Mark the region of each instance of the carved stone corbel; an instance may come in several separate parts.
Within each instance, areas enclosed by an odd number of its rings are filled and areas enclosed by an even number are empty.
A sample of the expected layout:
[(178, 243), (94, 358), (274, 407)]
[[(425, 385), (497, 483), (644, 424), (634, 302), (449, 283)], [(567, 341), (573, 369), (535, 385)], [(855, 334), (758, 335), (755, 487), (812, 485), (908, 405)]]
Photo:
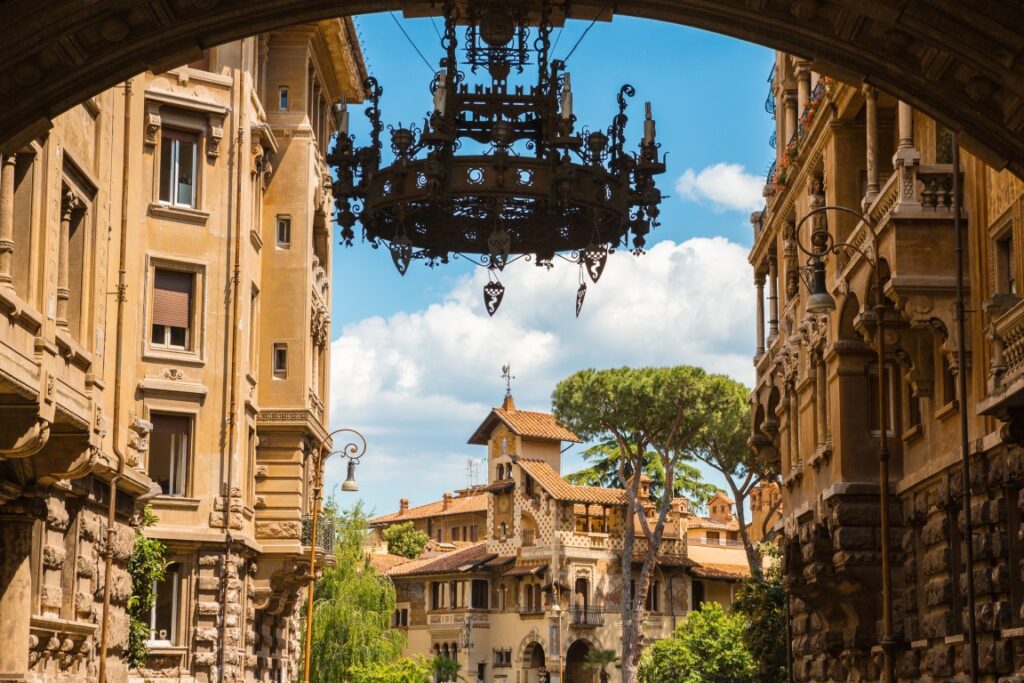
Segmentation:
[(43, 418), (37, 418), (35, 425), (28, 432), (17, 439), (10, 448), (0, 448), (0, 460), (7, 459), (19, 459), (33, 456), (45, 447), (49, 439), (51, 423)]
[(144, 134), (144, 144), (148, 146), (155, 146), (159, 141), (162, 124), (161, 115), (157, 112), (147, 112), (145, 121)]
[(223, 122), (224, 116), (219, 114), (211, 114), (208, 119), (208, 124), (206, 144), (206, 153), (208, 158), (215, 159), (219, 156), (220, 144), (224, 136), (224, 131)]

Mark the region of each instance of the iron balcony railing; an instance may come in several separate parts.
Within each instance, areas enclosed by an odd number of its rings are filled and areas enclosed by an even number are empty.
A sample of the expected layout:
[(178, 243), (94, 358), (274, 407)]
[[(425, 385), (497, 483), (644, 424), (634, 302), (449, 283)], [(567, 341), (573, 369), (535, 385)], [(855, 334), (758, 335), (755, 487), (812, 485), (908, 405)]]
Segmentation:
[(527, 605), (525, 606), (520, 606), (518, 609), (518, 613), (522, 615), (536, 615), (544, 613), (544, 607), (540, 605)]
[[(315, 545), (327, 553), (333, 553), (336, 532), (335, 523), (324, 515), (320, 514), (317, 526), (317, 536)], [(313, 545), (312, 533), (313, 519), (313, 515), (303, 515), (302, 520), (301, 541), (302, 545), (307, 547)]]
[(600, 610), (591, 608), (592, 609), (573, 609), (571, 613), (573, 626), (580, 627), (600, 627), (605, 625), (604, 615)]

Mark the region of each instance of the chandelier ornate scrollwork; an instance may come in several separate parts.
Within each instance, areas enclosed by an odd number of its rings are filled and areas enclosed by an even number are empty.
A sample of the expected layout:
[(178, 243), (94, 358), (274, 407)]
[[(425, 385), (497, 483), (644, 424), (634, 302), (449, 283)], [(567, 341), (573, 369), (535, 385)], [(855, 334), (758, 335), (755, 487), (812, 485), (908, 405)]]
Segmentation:
[[(521, 258), (550, 269), (556, 256), (579, 265), (581, 278), (576, 307), (578, 317), (586, 291), (585, 275), (595, 284), (603, 273), (610, 253), (622, 246), (642, 255), (649, 231), (657, 226), (661, 199), (654, 177), (665, 171), (649, 102), (638, 152), (626, 152), (627, 100), (636, 95), (633, 87), (625, 84), (618, 93), (618, 112), (607, 129), (576, 131), (570, 75), (564, 62), (551, 59), (552, 6), (549, 0), (536, 1), (474, 0), (459, 6), (448, 0), (443, 5), (445, 30), (441, 42), (445, 55), (431, 84), (434, 108), (421, 126), (388, 126), (393, 163), (382, 166), (381, 85), (371, 77), (365, 82), (372, 142), (357, 149), (348, 128), (349, 112), (344, 101), (334, 108), (339, 134), (328, 159), (336, 171), (335, 192), (342, 243), (351, 247), (358, 221), (365, 239), (375, 248), (388, 247), (397, 270), (404, 275), (414, 260), (432, 267), (461, 256), (489, 270), (483, 297), (488, 314), (494, 315), (505, 294), (498, 276), (507, 265)], [(459, 69), (457, 26), (465, 26), (464, 65), (472, 76), (485, 69), (490, 81), (471, 84), (467, 73)], [(534, 83), (510, 83), (513, 72), (521, 77), (531, 64), (537, 69)]]

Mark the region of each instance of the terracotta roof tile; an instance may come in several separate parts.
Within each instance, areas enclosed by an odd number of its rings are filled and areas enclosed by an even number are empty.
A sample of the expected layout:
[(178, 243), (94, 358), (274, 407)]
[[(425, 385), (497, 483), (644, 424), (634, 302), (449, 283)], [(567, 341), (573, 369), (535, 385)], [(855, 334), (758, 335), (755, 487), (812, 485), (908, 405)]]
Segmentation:
[(453, 573), (469, 571), (487, 562), (495, 559), (497, 555), (488, 552), (486, 542), (480, 542), (472, 546), (436, 557), (411, 561), (397, 566), (384, 573), (391, 577), (398, 577)]
[(560, 500), (594, 504), (623, 505), (627, 503), (626, 492), (622, 489), (618, 489), (572, 485), (564, 479), (548, 464), (542, 461), (517, 457), (516, 461), (526, 473), (538, 482), (550, 495)]
[(436, 501), (401, 512), (396, 512), (372, 518), (368, 522), (371, 527), (420, 519), (441, 517), (445, 516), (469, 513), (485, 513), (487, 509), (487, 497), (482, 490), (477, 489), (471, 494), (456, 496), (451, 498), (448, 509), (444, 509), (444, 500)]
[(739, 531), (739, 523), (735, 518), (729, 522), (722, 522), (703, 517), (699, 517), (691, 514), (687, 519), (687, 527), (693, 529), (709, 529), (714, 530)]
[(748, 565), (735, 565), (712, 563), (706, 563), (704, 564), (697, 564), (689, 569), (691, 574), (697, 578), (727, 580), (735, 581), (745, 579), (752, 576)]
[[(685, 554), (671, 553), (663, 553), (658, 556), (657, 564), (661, 566), (692, 568), (699, 565), (693, 560), (689, 559)], [(642, 564), (645, 560), (645, 555), (642, 553), (634, 553), (632, 561), (636, 564)]]
[(559, 422), (552, 414), (543, 412), (518, 410), (513, 407), (509, 409), (503, 408), (493, 408), (491, 412), (470, 437), (468, 443), (475, 445), (486, 445), (497, 420), (503, 422), (515, 435), (542, 440), (580, 442), (579, 437)]
[(369, 561), (379, 573), (385, 573), (396, 566), (414, 561), (409, 558), (403, 556), (386, 553), (372, 553), (368, 555)]

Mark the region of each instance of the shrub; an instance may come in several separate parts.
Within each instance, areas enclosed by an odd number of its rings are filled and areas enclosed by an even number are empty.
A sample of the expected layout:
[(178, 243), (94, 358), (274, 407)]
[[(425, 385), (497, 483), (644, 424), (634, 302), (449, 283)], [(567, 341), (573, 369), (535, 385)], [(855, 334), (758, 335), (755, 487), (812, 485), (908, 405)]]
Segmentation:
[(645, 649), (639, 664), (639, 682), (644, 683), (745, 683), (755, 680), (756, 666), (742, 639), (745, 622), (741, 615), (725, 613), (718, 603), (705, 602), (698, 611), (691, 612), (671, 637), (657, 642)]

